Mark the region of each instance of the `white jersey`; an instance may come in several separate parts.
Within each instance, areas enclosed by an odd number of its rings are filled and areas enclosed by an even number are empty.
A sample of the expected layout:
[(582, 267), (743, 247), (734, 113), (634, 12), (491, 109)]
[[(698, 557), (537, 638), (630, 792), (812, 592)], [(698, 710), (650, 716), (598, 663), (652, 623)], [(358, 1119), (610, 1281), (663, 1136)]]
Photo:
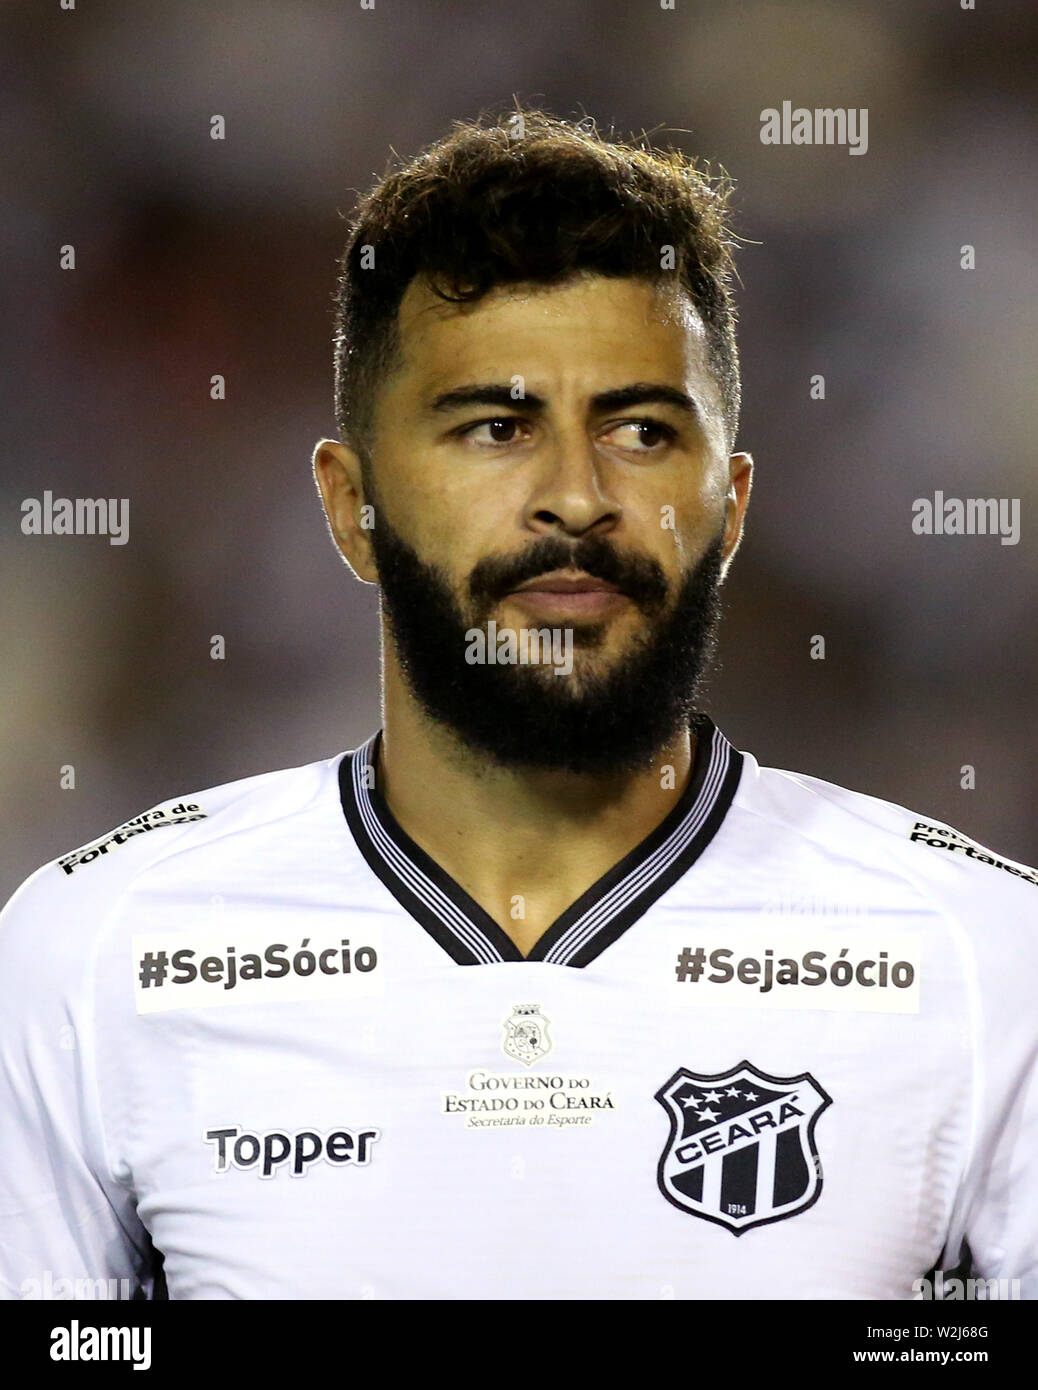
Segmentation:
[(763, 768), (702, 718), (690, 786), (666, 820), (565, 912), (524, 959), (505, 932), (400, 829), (373, 784), (376, 737), (354, 752), (172, 800), (34, 873), (7, 906), (0, 935), (0, 1284), (7, 1297), (103, 1296), (106, 1289), (154, 1291), (159, 1254), (170, 1299), (819, 1299), (911, 1299), (937, 1261), (949, 1268), (968, 1247), (976, 1277), (1019, 1281), (1018, 1296), (1038, 1298), (1038, 875), (925, 817), (809, 777)]

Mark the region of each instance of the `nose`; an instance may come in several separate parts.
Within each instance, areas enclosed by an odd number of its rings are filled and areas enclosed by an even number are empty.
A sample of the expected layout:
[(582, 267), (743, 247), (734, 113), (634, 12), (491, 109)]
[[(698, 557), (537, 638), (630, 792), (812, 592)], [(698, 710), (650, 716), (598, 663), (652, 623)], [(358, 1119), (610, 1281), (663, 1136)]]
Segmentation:
[(546, 447), (525, 508), (524, 520), (527, 527), (538, 534), (563, 533), (577, 538), (592, 532), (608, 533), (619, 523), (621, 508), (606, 479), (592, 442), (582, 428), (574, 428), (556, 436)]

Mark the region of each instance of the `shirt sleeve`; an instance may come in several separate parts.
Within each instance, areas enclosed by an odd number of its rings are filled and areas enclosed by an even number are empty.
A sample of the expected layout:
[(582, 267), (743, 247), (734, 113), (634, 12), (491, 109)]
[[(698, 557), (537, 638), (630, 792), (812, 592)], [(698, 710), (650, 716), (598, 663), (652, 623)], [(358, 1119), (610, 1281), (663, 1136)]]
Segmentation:
[(1032, 1058), (1003, 1114), (966, 1228), (966, 1241), (973, 1257), (973, 1277), (1000, 1281), (996, 1296), (994, 1289), (989, 1296), (1038, 1300), (1038, 1063)]
[(965, 949), (974, 984), (974, 1120), (971, 1150), (951, 1225), (945, 1254), (953, 1264), (965, 1246), (971, 1255), (971, 1277), (1000, 1283), (984, 1292), (987, 1298), (1038, 1299), (1038, 999), (1038, 887), (1017, 883), (986, 895)]
[(0, 1297), (8, 1299), (151, 1297), (152, 1289), (150, 1238), (138, 1219), (133, 1192), (109, 1171), (94, 1070), (92, 962), (96, 954), (97, 922), (104, 904), (87, 902), (53, 863), (42, 868), (22, 885), (0, 916)]

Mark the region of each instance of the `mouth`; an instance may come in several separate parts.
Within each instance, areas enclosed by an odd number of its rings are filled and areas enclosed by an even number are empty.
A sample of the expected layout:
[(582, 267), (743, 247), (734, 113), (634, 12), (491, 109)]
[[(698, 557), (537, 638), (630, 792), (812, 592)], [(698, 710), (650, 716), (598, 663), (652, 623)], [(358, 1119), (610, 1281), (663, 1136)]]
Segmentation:
[(580, 572), (568, 571), (556, 571), (527, 582), (508, 594), (507, 598), (540, 619), (554, 617), (560, 619), (598, 618), (620, 610), (630, 602), (616, 585)]

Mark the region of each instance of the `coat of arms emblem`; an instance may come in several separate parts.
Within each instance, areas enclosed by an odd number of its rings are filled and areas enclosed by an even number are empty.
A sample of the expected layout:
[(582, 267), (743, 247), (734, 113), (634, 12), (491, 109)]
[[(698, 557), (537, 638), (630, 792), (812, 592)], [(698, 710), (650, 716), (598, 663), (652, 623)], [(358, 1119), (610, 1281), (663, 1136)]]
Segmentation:
[(541, 1015), (539, 1005), (518, 1005), (513, 1007), (512, 1015), (504, 1022), (505, 1035), (502, 1046), (507, 1056), (528, 1066), (547, 1055), (552, 1050), (552, 1041), (548, 1032), (548, 1020)]

